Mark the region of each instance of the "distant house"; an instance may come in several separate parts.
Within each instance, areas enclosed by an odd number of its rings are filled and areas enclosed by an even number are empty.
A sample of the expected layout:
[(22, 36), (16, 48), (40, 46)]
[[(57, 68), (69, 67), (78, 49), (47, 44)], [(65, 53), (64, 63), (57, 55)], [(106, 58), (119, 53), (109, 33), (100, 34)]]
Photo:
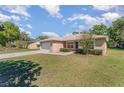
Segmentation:
[(33, 42), (28, 45), (28, 49), (39, 49), (40, 45), (40, 42), (36, 41), (38, 42)]
[[(60, 52), (60, 49), (63, 48), (67, 48), (73, 50), (73, 51), (79, 48), (80, 48), (80, 46), (79, 42), (82, 37), (82, 35), (80, 34), (76, 34), (78, 35), (73, 35), (62, 37), (58, 37), (50, 38), (43, 40), (40, 41), (40, 49), (45, 50), (51, 52)], [(107, 36), (99, 35), (92, 35), (92, 37), (94, 40), (93, 48), (96, 49), (101, 49), (103, 53), (103, 55), (105, 55), (107, 51), (107, 46), (106, 42), (108, 39), (108, 37)]]

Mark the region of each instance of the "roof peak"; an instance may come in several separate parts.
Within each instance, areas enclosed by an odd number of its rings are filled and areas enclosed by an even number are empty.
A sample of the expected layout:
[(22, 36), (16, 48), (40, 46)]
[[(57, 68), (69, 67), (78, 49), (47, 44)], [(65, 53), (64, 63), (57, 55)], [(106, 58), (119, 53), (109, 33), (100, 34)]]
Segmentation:
[[(61, 37), (52, 37), (47, 39), (41, 40), (42, 42), (49, 41), (63, 41), (76, 40), (80, 40), (82, 35), (91, 35), (89, 34), (74, 34), (76, 35), (72, 35)], [(92, 37), (95, 38), (106, 38), (104, 39), (108, 40), (108, 37), (104, 35), (94, 35), (93, 33)]]

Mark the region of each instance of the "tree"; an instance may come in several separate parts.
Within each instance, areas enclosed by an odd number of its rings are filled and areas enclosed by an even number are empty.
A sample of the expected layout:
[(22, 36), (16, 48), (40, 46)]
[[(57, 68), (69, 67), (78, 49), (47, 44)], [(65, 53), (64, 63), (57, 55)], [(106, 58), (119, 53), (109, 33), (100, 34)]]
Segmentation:
[(82, 49), (87, 53), (85, 54), (88, 54), (88, 50), (92, 48), (93, 44), (93, 41), (92, 34), (82, 34), (82, 38), (80, 40), (80, 45)]
[(100, 24), (94, 25), (92, 29), (90, 29), (90, 31), (92, 34), (101, 35), (106, 35), (107, 33), (107, 26), (102, 23)]
[(79, 32), (72, 32), (72, 35), (75, 35), (81, 33)]
[(112, 26), (110, 27), (109, 27), (107, 35), (109, 36), (109, 43), (114, 42), (112, 43), (116, 46), (114, 47), (120, 48), (124, 48), (124, 37), (123, 39), (124, 33), (124, 17), (123, 17), (121, 18), (120, 18), (112, 22)]
[(39, 36), (35, 39), (37, 40), (41, 40), (46, 39), (49, 37), (47, 36)]
[(19, 40), (26, 41), (30, 41), (31, 38), (30, 37), (28, 33), (26, 32), (20, 32)]
[[(19, 35), (20, 35), (20, 30), (19, 30), (19, 27), (15, 25), (14, 23), (6, 21), (6, 22), (0, 22), (1, 29), (0, 29), (0, 38), (1, 40), (0, 40), (0, 43), (1, 45), (6, 46), (6, 44), (11, 45), (11, 42), (14, 42), (15, 40), (19, 39)], [(1, 39), (2, 38), (2, 39)]]
[(24, 32), (21, 32), (19, 38), (20, 39), (15, 42), (17, 47), (20, 48), (27, 48), (29, 43), (30, 43), (31, 39), (28, 33)]
[(87, 31), (83, 31), (81, 32), (72, 32), (72, 35), (83, 34), (89, 34), (89, 32)]

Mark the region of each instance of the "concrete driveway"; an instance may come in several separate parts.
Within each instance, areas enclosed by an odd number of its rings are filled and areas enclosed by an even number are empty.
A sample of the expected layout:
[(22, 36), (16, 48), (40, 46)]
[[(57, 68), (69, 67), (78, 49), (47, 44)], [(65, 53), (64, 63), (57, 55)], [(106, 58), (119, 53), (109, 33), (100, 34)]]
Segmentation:
[(23, 56), (31, 55), (38, 54), (46, 54), (57, 55), (61, 55), (65, 56), (68, 55), (73, 54), (73, 52), (63, 53), (53, 53), (46, 51), (38, 50), (34, 50), (36, 51), (32, 51), (20, 52), (12, 53), (0, 54), (0, 59), (9, 58)]

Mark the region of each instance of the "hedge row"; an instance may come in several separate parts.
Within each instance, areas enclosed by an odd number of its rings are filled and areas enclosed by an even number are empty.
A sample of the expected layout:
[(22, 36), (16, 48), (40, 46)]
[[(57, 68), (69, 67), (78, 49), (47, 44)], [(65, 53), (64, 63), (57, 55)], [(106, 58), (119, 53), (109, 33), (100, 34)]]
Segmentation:
[(60, 51), (63, 52), (69, 52), (71, 51), (67, 48), (61, 48)]
[[(97, 55), (102, 55), (102, 50), (98, 49), (89, 49), (88, 51), (85, 49), (76, 49), (76, 53), (80, 54), (84, 54), (84, 55), (88, 54)], [(70, 52), (71, 50), (67, 48), (61, 48), (60, 51), (63, 52)]]
[(98, 49), (89, 49), (88, 51), (84, 49), (78, 49), (77, 48), (76, 53), (83, 54), (89, 54), (98, 55), (102, 55), (102, 50)]

